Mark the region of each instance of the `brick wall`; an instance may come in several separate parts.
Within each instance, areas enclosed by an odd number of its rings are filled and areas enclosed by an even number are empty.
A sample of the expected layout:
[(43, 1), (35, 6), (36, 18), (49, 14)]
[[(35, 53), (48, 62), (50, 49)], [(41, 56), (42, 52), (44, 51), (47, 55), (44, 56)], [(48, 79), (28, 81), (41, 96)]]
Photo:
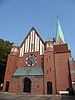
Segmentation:
[[(24, 86), (24, 78), (29, 78), (31, 81), (31, 94), (43, 94), (43, 76), (24, 76), (26, 77), (22, 76), (24, 77), (13, 77), (12, 87), (11, 91), (14, 92), (19, 93), (23, 93), (24, 94), (23, 90)], [(14, 87), (14, 88), (13, 89), (13, 87)]]
[(15, 54), (14, 56), (10, 54), (9, 54), (7, 62), (6, 70), (5, 74), (4, 81), (3, 91), (5, 91), (6, 82), (9, 81), (10, 83), (9, 92), (11, 89), (11, 87), (12, 83), (11, 85), (12, 81), (12, 75), (15, 70), (17, 67), (17, 58), (18, 58)]
[(66, 52), (68, 53), (56, 53), (55, 56), (55, 60), (56, 74), (56, 80), (57, 94), (58, 92), (59, 91), (67, 90), (68, 87), (69, 89), (69, 75), (68, 62), (68, 57), (70, 56), (70, 52)]
[(44, 57), (44, 82), (45, 90), (45, 94), (47, 94), (47, 83), (48, 81), (52, 82), (52, 90), (53, 94), (56, 94), (56, 85), (55, 80), (56, 82), (55, 77), (55, 73), (54, 60), (54, 53), (52, 52), (45, 52)]

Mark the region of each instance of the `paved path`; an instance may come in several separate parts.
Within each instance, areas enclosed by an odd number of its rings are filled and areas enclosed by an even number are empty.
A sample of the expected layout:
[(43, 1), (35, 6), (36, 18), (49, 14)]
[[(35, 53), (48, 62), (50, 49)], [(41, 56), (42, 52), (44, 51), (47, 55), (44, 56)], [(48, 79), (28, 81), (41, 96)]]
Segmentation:
[(37, 96), (29, 95), (31, 96), (27, 95), (19, 95), (7, 93), (0, 93), (0, 100), (75, 100), (75, 96), (62, 96), (56, 95), (58, 96), (48, 95), (35, 95)]

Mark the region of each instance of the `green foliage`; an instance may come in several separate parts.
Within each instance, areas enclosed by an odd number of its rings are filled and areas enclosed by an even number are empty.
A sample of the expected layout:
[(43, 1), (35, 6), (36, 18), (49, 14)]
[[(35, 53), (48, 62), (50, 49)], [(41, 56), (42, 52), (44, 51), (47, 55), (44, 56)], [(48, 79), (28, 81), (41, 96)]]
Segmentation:
[(12, 43), (8, 42), (10, 41), (5, 41), (2, 39), (0, 39), (0, 83), (2, 83), (4, 79), (5, 72), (7, 59), (8, 55), (10, 52), (10, 50)]

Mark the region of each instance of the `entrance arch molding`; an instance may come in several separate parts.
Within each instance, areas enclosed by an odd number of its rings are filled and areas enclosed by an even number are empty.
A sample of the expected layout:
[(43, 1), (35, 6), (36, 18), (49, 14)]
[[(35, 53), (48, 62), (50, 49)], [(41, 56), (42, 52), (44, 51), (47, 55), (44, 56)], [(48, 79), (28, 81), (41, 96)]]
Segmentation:
[(23, 79), (23, 92), (27, 93), (31, 93), (31, 83), (32, 83), (30, 78), (26, 77)]

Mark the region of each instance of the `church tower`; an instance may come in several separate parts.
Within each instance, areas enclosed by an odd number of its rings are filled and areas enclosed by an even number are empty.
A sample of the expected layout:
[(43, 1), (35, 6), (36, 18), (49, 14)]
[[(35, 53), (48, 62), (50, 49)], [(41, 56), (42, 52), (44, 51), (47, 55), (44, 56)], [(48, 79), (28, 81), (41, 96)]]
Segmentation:
[[(3, 91), (8, 92), (8, 91), (11, 92), (12, 88), (12, 75), (15, 70), (17, 67), (18, 56), (19, 50), (18, 46), (15, 44), (13, 44), (11, 48), (10, 54), (8, 56), (7, 64), (6, 69), (4, 81), (4, 84)], [(12, 92), (13, 92), (13, 91), (12, 90)]]
[(55, 81), (55, 68), (54, 61), (55, 63), (54, 54), (54, 43), (53, 39), (51, 39), (45, 42), (45, 46), (44, 59), (44, 84), (45, 88), (44, 86), (45, 90), (45, 94), (55, 94), (56, 92), (56, 88), (55, 84), (56, 86)]
[(59, 91), (63, 91), (68, 89), (69, 88), (70, 88), (69, 82), (71, 82), (70, 77), (69, 79), (70, 76), (69, 70), (70, 71), (68, 64), (68, 59), (70, 55), (71, 57), (71, 52), (68, 47), (68, 45), (66, 42), (65, 44), (64, 37), (60, 24), (59, 20), (58, 19), (56, 30), (56, 36), (54, 46), (55, 63), (56, 75), (56, 85), (57, 93), (59, 93)]

